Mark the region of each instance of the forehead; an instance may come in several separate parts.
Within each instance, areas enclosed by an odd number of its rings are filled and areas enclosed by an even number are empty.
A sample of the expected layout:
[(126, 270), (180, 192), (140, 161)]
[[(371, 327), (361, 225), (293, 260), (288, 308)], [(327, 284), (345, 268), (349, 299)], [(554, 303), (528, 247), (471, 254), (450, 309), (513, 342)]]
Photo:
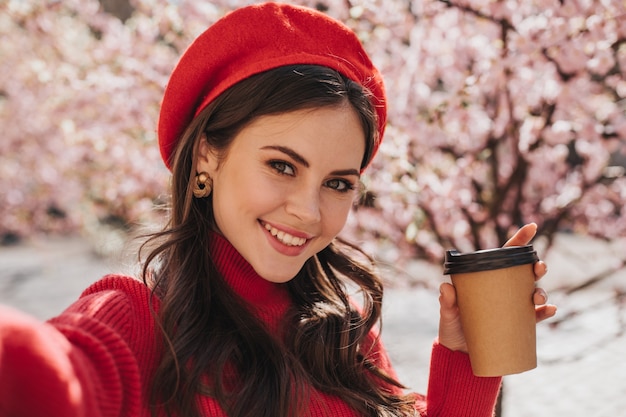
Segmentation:
[(252, 148), (257, 148), (271, 144), (278, 144), (289, 147), (305, 154), (323, 154), (328, 159), (335, 159), (340, 156), (345, 156), (349, 161), (355, 159), (359, 165), (365, 151), (365, 134), (359, 117), (355, 110), (349, 105), (337, 106), (298, 110), (280, 114), (260, 116), (244, 127), (234, 139), (230, 151), (235, 152)]

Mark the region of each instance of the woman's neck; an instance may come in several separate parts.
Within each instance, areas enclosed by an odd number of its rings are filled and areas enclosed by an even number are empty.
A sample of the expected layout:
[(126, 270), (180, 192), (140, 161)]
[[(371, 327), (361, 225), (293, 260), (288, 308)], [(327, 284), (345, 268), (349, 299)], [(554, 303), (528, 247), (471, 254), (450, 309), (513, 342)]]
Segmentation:
[(218, 271), (233, 291), (262, 316), (261, 319), (272, 319), (268, 316), (283, 315), (290, 302), (286, 284), (273, 283), (260, 276), (253, 268), (230, 243), (225, 237), (214, 232), (210, 237), (211, 254)]

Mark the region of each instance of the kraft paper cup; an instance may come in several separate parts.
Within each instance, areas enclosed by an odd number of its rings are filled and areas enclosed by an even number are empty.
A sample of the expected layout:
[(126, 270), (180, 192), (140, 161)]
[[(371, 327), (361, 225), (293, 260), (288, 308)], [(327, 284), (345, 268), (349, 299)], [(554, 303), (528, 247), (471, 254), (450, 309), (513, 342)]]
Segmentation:
[(539, 258), (531, 245), (486, 250), (468, 253), (460, 253), (455, 250), (447, 250), (444, 273), (450, 276), (456, 291), (461, 321), (468, 348), (473, 373), (477, 376), (500, 376), (524, 372), (537, 367), (536, 346), (536, 323), (533, 296), (535, 285), (533, 265)]

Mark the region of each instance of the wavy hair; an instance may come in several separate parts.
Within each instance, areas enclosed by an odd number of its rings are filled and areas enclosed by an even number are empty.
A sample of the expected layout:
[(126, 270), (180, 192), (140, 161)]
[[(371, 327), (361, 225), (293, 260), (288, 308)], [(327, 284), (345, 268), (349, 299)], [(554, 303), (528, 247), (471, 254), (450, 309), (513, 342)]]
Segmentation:
[[(383, 289), (380, 280), (372, 271), (370, 258), (365, 262), (355, 262), (355, 254), (364, 255), (357, 248), (338, 238), (306, 263), (298, 274), (287, 285), (294, 303), (285, 325), (289, 330), (285, 341), (273, 337), (224, 281), (210, 256), (209, 235), (215, 229), (211, 198), (197, 199), (192, 198), (197, 144), (205, 136), (213, 149), (224, 156), (238, 132), (257, 117), (303, 109), (350, 104), (358, 112), (367, 144), (361, 167), (369, 163), (377, 133), (376, 118), (367, 90), (328, 67), (297, 65), (270, 70), (243, 80), (223, 93), (193, 120), (181, 139), (172, 160), (171, 210), (169, 223), (162, 232), (152, 235), (141, 249), (148, 252), (144, 265), (143, 278), (161, 300), (157, 321), (161, 329), (163, 352), (154, 376), (150, 394), (153, 416), (164, 411), (167, 415), (198, 416), (197, 394), (215, 397), (230, 417), (274, 417), (305, 416), (310, 394), (306, 389), (310, 386), (339, 397), (364, 416), (390, 416), (411, 415), (413, 409), (409, 398), (394, 394), (400, 384), (376, 366), (368, 351), (372, 344), (372, 329), (380, 320)], [(347, 289), (348, 285), (357, 286), (363, 296), (362, 306), (357, 310), (351, 302)]]

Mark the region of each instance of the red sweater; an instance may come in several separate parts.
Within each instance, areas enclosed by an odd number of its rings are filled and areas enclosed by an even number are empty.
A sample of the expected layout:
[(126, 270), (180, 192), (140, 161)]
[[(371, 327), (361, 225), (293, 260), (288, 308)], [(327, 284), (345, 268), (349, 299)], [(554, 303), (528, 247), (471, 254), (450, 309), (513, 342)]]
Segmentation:
[[(158, 347), (155, 343), (155, 323), (149, 308), (150, 290), (142, 283), (133, 278), (110, 274), (89, 287), (74, 304), (57, 317), (43, 323), (13, 309), (0, 306), (0, 417), (62, 417), (149, 416), (147, 396), (150, 385), (150, 377), (158, 361)], [(467, 355), (459, 352), (453, 352), (435, 342), (432, 353), (428, 396), (415, 394), (415, 406), (422, 416), (469, 417), (491, 417), (494, 405), (501, 382), (501, 378), (482, 378), (473, 376)], [(235, 291), (254, 306), (258, 315), (270, 329), (275, 329), (291, 302), (284, 285), (271, 283), (258, 276), (247, 262), (224, 239), (218, 239), (214, 253), (218, 266)], [(310, 406), (312, 416), (358, 417), (340, 398), (318, 393)], [(199, 403), (205, 416), (225, 416), (216, 401), (207, 397), (201, 397)], [(376, 357), (380, 366), (394, 374), (383, 346), (378, 344)]]

